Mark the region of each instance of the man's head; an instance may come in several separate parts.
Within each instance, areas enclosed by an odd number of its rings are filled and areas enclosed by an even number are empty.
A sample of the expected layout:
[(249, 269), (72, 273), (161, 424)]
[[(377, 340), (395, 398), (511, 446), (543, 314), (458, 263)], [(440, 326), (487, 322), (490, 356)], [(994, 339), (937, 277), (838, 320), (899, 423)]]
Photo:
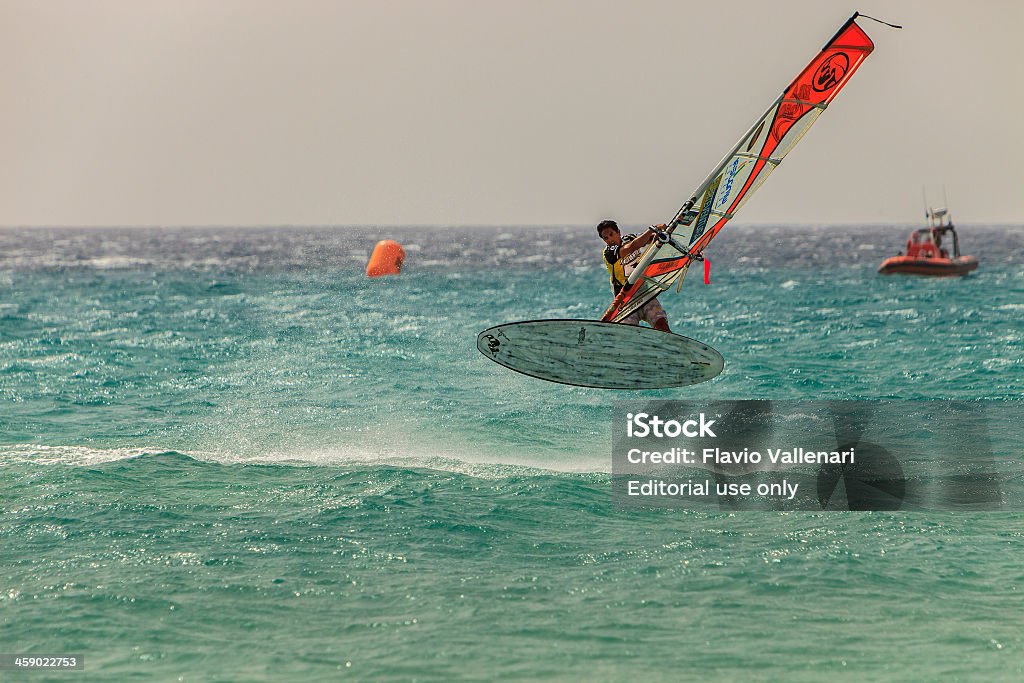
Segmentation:
[(617, 246), (621, 245), (621, 234), (617, 223), (613, 220), (605, 220), (597, 225), (597, 231), (603, 241), (610, 246)]

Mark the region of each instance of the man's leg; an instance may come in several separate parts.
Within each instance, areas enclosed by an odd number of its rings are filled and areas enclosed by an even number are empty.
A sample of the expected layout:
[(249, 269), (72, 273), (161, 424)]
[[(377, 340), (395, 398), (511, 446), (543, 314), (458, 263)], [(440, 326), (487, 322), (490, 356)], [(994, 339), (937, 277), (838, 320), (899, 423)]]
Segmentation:
[(640, 323), (641, 319), (641, 315), (639, 311), (636, 311), (620, 321), (619, 320), (620, 324), (624, 324), (636, 326)]
[(667, 316), (661, 305), (656, 299), (653, 299), (641, 308), (642, 317), (655, 329), (665, 332), (670, 332)]

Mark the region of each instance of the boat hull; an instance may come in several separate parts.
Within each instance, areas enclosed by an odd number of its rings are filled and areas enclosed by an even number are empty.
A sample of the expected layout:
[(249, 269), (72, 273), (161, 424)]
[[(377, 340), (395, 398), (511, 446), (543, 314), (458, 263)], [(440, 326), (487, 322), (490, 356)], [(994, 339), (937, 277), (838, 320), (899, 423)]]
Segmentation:
[(935, 276), (962, 276), (978, 268), (978, 259), (972, 256), (962, 256), (951, 259), (947, 258), (924, 258), (904, 256), (895, 256), (887, 259), (882, 263), (878, 271), (881, 274), (901, 274)]

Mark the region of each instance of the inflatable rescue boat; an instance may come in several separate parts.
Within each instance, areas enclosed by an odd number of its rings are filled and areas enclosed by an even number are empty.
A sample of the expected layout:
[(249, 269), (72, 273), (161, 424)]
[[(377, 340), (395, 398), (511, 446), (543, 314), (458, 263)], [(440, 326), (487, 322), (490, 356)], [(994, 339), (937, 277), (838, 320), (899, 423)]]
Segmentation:
[[(912, 232), (907, 241), (906, 252), (886, 259), (879, 268), (879, 274), (905, 274), (935, 276), (962, 276), (976, 269), (979, 264), (977, 257), (961, 255), (958, 236), (946, 209), (929, 210), (930, 227), (919, 229)], [(952, 237), (953, 257), (942, 245), (943, 237), (948, 234)]]

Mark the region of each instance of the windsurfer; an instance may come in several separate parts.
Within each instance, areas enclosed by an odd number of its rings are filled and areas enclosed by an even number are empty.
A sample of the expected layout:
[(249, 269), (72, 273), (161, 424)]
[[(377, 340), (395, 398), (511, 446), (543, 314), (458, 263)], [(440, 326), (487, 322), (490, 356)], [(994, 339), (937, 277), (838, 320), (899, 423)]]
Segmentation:
[[(617, 295), (626, 284), (629, 275), (643, 252), (643, 248), (656, 236), (657, 232), (666, 228), (664, 224), (653, 226), (639, 236), (635, 234), (622, 235), (615, 220), (604, 220), (597, 227), (597, 232), (606, 245), (603, 256), (605, 264), (608, 270), (613, 291)], [(643, 306), (619, 322), (637, 326), (642, 319), (647, 322), (655, 329), (670, 332), (666, 314), (657, 299), (652, 299)]]

